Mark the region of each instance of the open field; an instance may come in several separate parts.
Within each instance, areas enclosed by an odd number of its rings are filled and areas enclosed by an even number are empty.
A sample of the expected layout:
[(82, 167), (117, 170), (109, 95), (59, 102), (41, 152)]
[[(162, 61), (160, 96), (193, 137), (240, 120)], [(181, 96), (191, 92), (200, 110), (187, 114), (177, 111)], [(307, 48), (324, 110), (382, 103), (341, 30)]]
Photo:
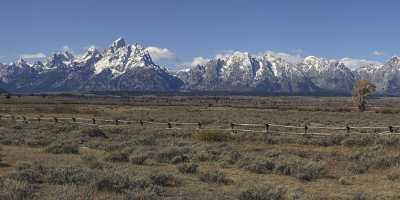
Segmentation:
[[(358, 134), (347, 135), (343, 132), (323, 137), (311, 137), (256, 133), (237, 133), (233, 135), (228, 131), (198, 130), (194, 127), (179, 129), (166, 129), (165, 125), (141, 125), (100, 127), (69, 123), (57, 123), (46, 121), (25, 123), (2, 119), (0, 123), (0, 199), (238, 199), (242, 200), (285, 199), (400, 199), (400, 135), (379, 136), (373, 131), (360, 130)], [(203, 127), (229, 129), (231, 123), (263, 124), (268, 123), (295, 126), (389, 126), (400, 125), (400, 98), (377, 98), (370, 101), (371, 110), (363, 113), (356, 112), (351, 106), (351, 99), (347, 97), (194, 97), (141, 96), (129, 97), (63, 96), (22, 96), (9, 99), (0, 98), (0, 114), (9, 114), (28, 117), (88, 118), (155, 122), (201, 122)]]

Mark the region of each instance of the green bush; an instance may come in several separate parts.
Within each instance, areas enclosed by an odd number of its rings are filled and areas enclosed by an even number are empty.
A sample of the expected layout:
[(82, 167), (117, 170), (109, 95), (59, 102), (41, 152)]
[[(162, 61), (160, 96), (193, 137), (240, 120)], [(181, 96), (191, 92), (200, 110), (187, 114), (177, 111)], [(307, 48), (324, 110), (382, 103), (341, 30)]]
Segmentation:
[(84, 128), (80, 130), (80, 135), (86, 137), (84, 136), (91, 137), (99, 137), (108, 138), (104, 132), (104, 131), (98, 128)]
[(255, 186), (245, 189), (241, 191), (239, 196), (239, 200), (284, 200), (287, 189), (281, 186), (263, 185), (259, 186)]
[(130, 163), (137, 165), (143, 165), (145, 162), (149, 157), (148, 155), (142, 154), (134, 154), (130, 156), (129, 159)]
[(127, 152), (119, 151), (115, 151), (110, 153), (105, 157), (105, 160), (113, 162), (128, 162), (129, 160), (129, 154)]
[(155, 192), (152, 190), (146, 190), (148, 189), (141, 191), (127, 191), (125, 195), (124, 196), (123, 200), (157, 200), (161, 199), (159, 195)]
[(263, 157), (257, 157), (255, 158), (249, 157), (246, 158), (241, 160), (239, 166), (244, 169), (254, 173), (263, 174), (269, 173), (275, 168), (275, 164), (273, 160), (271, 158)]
[(156, 174), (150, 175), (150, 179), (152, 180), (153, 184), (161, 186), (178, 186), (180, 183), (179, 179), (177, 179), (174, 175), (170, 174), (166, 174), (162, 173), (163, 174)]
[(26, 182), (9, 179), (0, 179), (0, 199), (5, 200), (20, 200), (33, 199), (35, 190), (33, 186)]
[(88, 169), (77, 167), (60, 167), (58, 168), (49, 168), (46, 170), (46, 174), (43, 175), (46, 177), (46, 182), (54, 184), (64, 185), (65, 184), (77, 184), (75, 185), (87, 184), (91, 182), (96, 179), (96, 175), (95, 171)]
[(175, 164), (189, 161), (192, 156), (192, 153), (190, 148), (180, 147), (169, 147), (167, 148), (162, 150), (157, 154), (156, 159), (158, 162), (165, 163), (170, 163)]
[(223, 172), (217, 171), (211, 171), (209, 172), (201, 173), (200, 176), (200, 180), (203, 182), (212, 183), (223, 184), (227, 184), (231, 182), (231, 180), (227, 178)]
[(51, 144), (46, 148), (46, 150), (48, 153), (57, 154), (79, 154), (79, 146), (76, 144), (69, 142), (65, 143), (61, 142), (55, 142)]
[(295, 177), (302, 180), (309, 181), (314, 179), (321, 178), (327, 175), (327, 171), (325, 167), (320, 163), (312, 161), (309, 161), (293, 156), (284, 157), (286, 156), (280, 156), (277, 160), (274, 170), (276, 173)]
[(177, 168), (179, 172), (186, 174), (193, 174), (197, 173), (197, 172), (199, 165), (194, 163), (185, 163), (178, 165)]
[(400, 181), (400, 174), (390, 174), (386, 176), (387, 179), (391, 181)]

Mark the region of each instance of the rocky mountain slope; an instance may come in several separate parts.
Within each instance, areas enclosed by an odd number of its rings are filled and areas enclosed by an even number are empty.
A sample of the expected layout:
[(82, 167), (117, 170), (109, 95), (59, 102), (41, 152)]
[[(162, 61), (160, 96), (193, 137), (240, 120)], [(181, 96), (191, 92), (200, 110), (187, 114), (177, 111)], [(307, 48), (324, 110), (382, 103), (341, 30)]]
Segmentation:
[(383, 64), (367, 63), (352, 70), (341, 60), (329, 60), (312, 56), (306, 57), (301, 61), (293, 63), (273, 54), (255, 55), (245, 52), (235, 52), (230, 55), (213, 59), (202, 65), (197, 65), (187, 69), (172, 73), (154, 63), (149, 53), (139, 44), (129, 45), (120, 37), (101, 53), (94, 47), (89, 48), (83, 55), (76, 56), (68, 52), (55, 53), (51, 55), (43, 62), (28, 63), (22, 59), (10, 64), (0, 64), (0, 87), (12, 92), (58, 92), (81, 91), (253, 91), (273, 93), (325, 93), (350, 94), (355, 81), (361, 79), (367, 79), (376, 84), (378, 92), (383, 94), (400, 95), (400, 58), (394, 57)]
[(121, 90), (128, 91), (167, 91), (178, 90), (184, 82), (172, 75), (165, 69), (155, 64), (148, 53), (143, 47), (137, 44), (133, 45), (127, 45), (124, 40), (121, 38), (111, 43), (113, 44), (102, 53), (93, 47), (88, 49), (83, 55), (76, 57), (68, 52), (56, 53), (48, 57), (44, 63), (40, 62), (29, 64), (22, 59), (14, 63), (7, 65), (4, 64), (0, 65), (0, 86), (9, 91), (18, 92), (30, 92), (83, 91), (117, 91)]
[(350, 94), (353, 86), (356, 81), (360, 79), (366, 79), (371, 81), (377, 85), (377, 92), (383, 94), (396, 95), (400, 95), (400, 58), (394, 57), (384, 64), (368, 64), (364, 66), (360, 66), (355, 70), (351, 70), (345, 63), (340, 60), (328, 60), (312, 56), (306, 57), (301, 62), (293, 63), (287, 61), (279, 57), (270, 54), (266, 54), (261, 56), (254, 56), (247, 53), (240, 52), (236, 52), (231, 55), (224, 58), (214, 59), (203, 65), (198, 65), (186, 70), (179, 71), (177, 75), (184, 83), (183, 88), (187, 90), (231, 90), (260, 91), (282, 93), (321, 93)]

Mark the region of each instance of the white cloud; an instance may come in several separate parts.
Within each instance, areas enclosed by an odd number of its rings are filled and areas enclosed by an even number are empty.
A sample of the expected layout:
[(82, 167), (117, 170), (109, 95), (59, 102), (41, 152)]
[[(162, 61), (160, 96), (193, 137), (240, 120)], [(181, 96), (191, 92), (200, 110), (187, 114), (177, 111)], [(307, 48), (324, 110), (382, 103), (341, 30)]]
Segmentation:
[(275, 57), (281, 58), (287, 61), (287, 62), (294, 63), (298, 63), (304, 60), (304, 57), (300, 54), (293, 54), (281, 52), (276, 52), (268, 50), (269, 51), (267, 51), (263, 53), (259, 53), (258, 55), (269, 54)]
[(223, 59), (232, 55), (235, 51), (231, 50), (224, 50), (222, 51), (215, 56), (216, 59)]
[(192, 66), (203, 65), (210, 61), (211, 60), (206, 58), (200, 57), (196, 57), (192, 59), (194, 60), (189, 64)]
[(354, 70), (360, 67), (372, 64), (373, 65), (380, 65), (381, 63), (377, 61), (373, 61), (364, 59), (362, 59), (346, 58), (348, 57), (341, 59), (340, 62), (344, 63), (346, 66), (352, 70)]
[[(256, 56), (262, 56), (266, 54), (272, 55), (272, 56), (284, 59), (285, 60), (288, 62), (292, 63), (296, 63), (300, 62), (305, 58), (300, 54), (304, 53), (302, 49), (296, 49), (291, 51), (294, 53), (289, 53), (270, 51), (270, 50), (263, 52), (259, 52), (254, 54), (250, 53), (251, 55)], [(232, 55), (236, 52), (232, 50), (225, 50), (220, 53), (219, 53), (214, 57), (217, 59), (223, 59)], [(237, 51), (241, 53), (245, 53), (247, 52), (243, 52)]]
[(21, 58), (26, 59), (42, 59), (46, 57), (47, 56), (43, 53), (35, 53), (33, 54), (24, 54), (20, 56)]
[(378, 51), (376, 50), (370, 53), (372, 54), (370, 55), (375, 56), (381, 56), (385, 55), (385, 52), (381, 51)]
[(177, 60), (175, 53), (166, 48), (162, 48), (153, 46), (150, 46), (145, 49), (147, 50), (154, 61), (165, 60)]

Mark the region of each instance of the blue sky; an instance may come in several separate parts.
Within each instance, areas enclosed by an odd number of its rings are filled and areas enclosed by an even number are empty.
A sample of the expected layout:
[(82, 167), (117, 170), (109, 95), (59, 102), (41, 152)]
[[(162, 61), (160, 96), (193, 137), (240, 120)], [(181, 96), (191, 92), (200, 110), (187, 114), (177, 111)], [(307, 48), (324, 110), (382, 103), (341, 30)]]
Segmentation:
[(121, 36), (131, 43), (137, 42), (147, 46), (167, 49), (157, 49), (162, 63), (176, 63), (189, 62), (195, 57), (211, 58), (218, 54), (237, 50), (255, 53), (269, 50), (304, 56), (313, 55), (337, 59), (345, 57), (382, 61), (400, 53), (400, 38), (399, 13), (400, 1), (392, 0), (373, 1), (369, 0), (258, 0), (118, 0), (109, 1), (89, 0), (2, 0), (0, 4), (0, 61), (8, 62), (22, 55), (34, 58), (67, 48), (71, 49), (76, 53), (81, 53), (89, 46), (94, 45), (101, 49), (105, 48), (114, 40)]

